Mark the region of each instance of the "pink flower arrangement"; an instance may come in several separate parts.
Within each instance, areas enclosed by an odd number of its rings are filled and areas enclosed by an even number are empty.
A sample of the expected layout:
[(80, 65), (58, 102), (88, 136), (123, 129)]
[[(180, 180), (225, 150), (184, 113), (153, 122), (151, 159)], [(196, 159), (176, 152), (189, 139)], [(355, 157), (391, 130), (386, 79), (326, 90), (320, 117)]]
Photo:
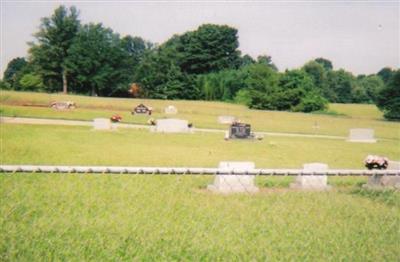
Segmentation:
[(113, 122), (119, 122), (123, 119), (122, 118), (120, 115), (116, 114), (117, 115), (114, 115), (109, 119)]
[(388, 165), (388, 158), (380, 156), (374, 155), (369, 155), (365, 158), (364, 163), (365, 165), (369, 170), (374, 169), (386, 169)]

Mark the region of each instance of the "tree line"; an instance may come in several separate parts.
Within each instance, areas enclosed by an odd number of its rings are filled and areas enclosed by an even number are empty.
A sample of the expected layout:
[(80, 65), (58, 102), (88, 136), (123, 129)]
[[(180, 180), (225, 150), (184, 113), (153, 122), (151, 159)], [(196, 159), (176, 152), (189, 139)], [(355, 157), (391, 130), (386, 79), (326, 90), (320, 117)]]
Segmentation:
[(309, 112), (325, 109), (328, 102), (343, 103), (376, 103), (389, 119), (400, 119), (399, 70), (384, 68), (376, 74), (356, 76), (342, 69), (334, 70), (332, 62), (324, 58), (318, 58), (308, 62), (300, 68), (280, 72), (269, 55), (262, 55), (256, 58), (240, 53), (237, 29), (226, 25), (204, 24), (195, 30), (176, 35), (160, 45), (149, 42), (137, 36), (122, 36), (99, 23), (82, 24), (79, 19), (79, 11), (74, 7), (59, 6), (50, 17), (42, 18), (39, 30), (35, 35), (36, 41), (30, 44), (29, 54), (28, 58), (16, 58), (9, 62), (0, 85), (4, 89), (72, 93), (89, 95), (126, 97), (132, 95), (132, 88), (135, 87), (133, 95), (146, 98), (171, 99), (215, 100), (236, 102), (257, 109), (279, 110)]

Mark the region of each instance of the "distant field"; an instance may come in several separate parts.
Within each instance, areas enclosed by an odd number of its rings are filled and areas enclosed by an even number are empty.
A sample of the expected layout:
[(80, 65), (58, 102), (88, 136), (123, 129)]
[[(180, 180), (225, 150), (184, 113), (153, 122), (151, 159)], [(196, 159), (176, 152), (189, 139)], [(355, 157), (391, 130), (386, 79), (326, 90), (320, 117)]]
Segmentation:
[[(177, 106), (179, 113), (174, 117), (190, 120), (196, 127), (226, 129), (227, 127), (217, 123), (217, 116), (222, 115), (234, 115), (244, 122), (250, 123), (256, 131), (279, 132), (334, 135), (347, 136), (350, 128), (373, 128), (379, 138), (400, 140), (400, 124), (383, 120), (381, 112), (373, 105), (356, 105), (330, 104), (330, 111), (336, 112), (337, 116), (330, 114), (309, 114), (254, 110), (250, 110), (243, 106), (221, 102), (187, 101), (151, 100), (133, 99), (104, 98), (68, 95), (35, 93), (2, 91), (0, 95), (1, 109), (1, 116), (17, 116), (51, 118), (90, 120), (97, 117), (109, 117), (113, 114), (117, 113), (121, 115), (124, 122), (145, 124), (149, 118), (145, 116), (133, 116), (129, 113), (139, 102), (154, 107), (153, 119), (171, 117), (164, 114), (162, 109), (171, 104)], [(53, 101), (64, 101), (68, 99), (77, 103), (78, 108), (71, 111), (55, 111), (47, 106)]]
[(375, 144), (350, 143), (343, 140), (337, 140), (306, 138), (268, 137), (261, 141), (241, 141), (235, 140), (225, 141), (222, 134), (199, 133), (191, 134), (169, 134), (151, 133), (147, 130), (141, 130), (121, 129), (117, 131), (93, 131), (91, 127), (45, 126), (6, 124), (1, 124), (1, 142), (2, 146), (1, 163), (10, 164), (59, 164), (104, 165), (155, 166), (186, 166), (193, 167), (198, 166), (217, 167), (219, 161), (229, 160), (246, 161), (254, 161), (259, 168), (300, 168), (304, 162), (325, 162), (332, 168), (363, 168), (362, 162), (366, 155), (371, 154), (385, 155), (392, 159), (397, 159), (400, 155), (400, 148), (396, 142), (388, 140), (380, 141)]

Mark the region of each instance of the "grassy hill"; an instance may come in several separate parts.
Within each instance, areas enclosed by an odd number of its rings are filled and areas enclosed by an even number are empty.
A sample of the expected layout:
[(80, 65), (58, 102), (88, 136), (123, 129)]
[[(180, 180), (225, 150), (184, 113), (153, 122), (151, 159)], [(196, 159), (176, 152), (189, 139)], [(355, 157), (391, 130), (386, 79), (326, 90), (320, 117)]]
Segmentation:
[[(205, 187), (213, 181), (213, 176), (103, 175), (97, 174), (0, 174), (0, 261), (64, 260), (69, 261), (175, 261), (179, 260), (198, 261), (298, 261), (394, 261), (400, 256), (398, 246), (400, 239), (398, 232), (400, 194), (392, 191), (372, 192), (360, 189), (367, 177), (330, 177), (328, 181), (334, 188), (328, 192), (312, 192), (291, 190), (287, 187), (294, 177), (257, 177), (256, 182), (261, 192), (256, 194), (219, 195), (208, 192)], [(261, 141), (224, 141), (222, 133), (167, 134), (151, 133), (146, 130), (120, 129), (116, 131), (95, 131), (90, 127), (0, 124), (1, 164), (125, 165), (132, 166), (203, 166), (216, 167), (222, 160), (254, 161), (259, 168), (299, 168), (306, 162), (323, 162), (334, 168), (362, 168), (362, 162), (367, 154), (385, 155), (392, 159), (400, 158), (399, 124), (383, 120), (380, 112), (373, 105), (330, 105), (335, 114), (307, 114), (250, 110), (242, 106), (217, 102), (120, 99), (9, 92), (1, 91), (1, 116), (16, 116), (90, 120), (96, 117), (109, 117), (116, 112), (124, 116), (124, 122), (145, 123), (148, 117), (130, 116), (130, 110), (141, 101), (155, 108), (154, 118), (164, 117), (163, 108), (172, 103), (180, 111), (176, 117), (191, 120), (197, 127), (228, 128), (216, 122), (219, 115), (234, 115), (254, 126), (256, 130), (298, 133), (315, 133), (346, 136), (350, 127), (373, 127), (380, 139), (376, 144), (349, 143), (344, 140), (315, 138), (267, 136)], [(49, 102), (58, 100), (73, 100), (79, 107), (71, 111), (56, 111), (48, 107)], [(311, 127), (316, 123), (321, 127), (317, 130)]]
[[(226, 129), (225, 125), (217, 124), (218, 115), (232, 115), (244, 122), (250, 123), (255, 131), (280, 132), (310, 134), (318, 134), (347, 136), (350, 128), (373, 128), (377, 137), (382, 138), (400, 140), (400, 124), (383, 120), (382, 114), (374, 105), (342, 104), (331, 104), (328, 112), (320, 114), (308, 114), (271, 111), (251, 110), (244, 106), (220, 102), (159, 100), (137, 99), (105, 98), (70, 95), (35, 93), (24, 92), (2, 91), (0, 94), (1, 116), (16, 116), (50, 118), (90, 120), (97, 117), (104, 117), (108, 118), (113, 114), (120, 114), (123, 118), (123, 122), (145, 124), (149, 118), (144, 116), (132, 116), (130, 112), (139, 102), (153, 107), (154, 111), (153, 118), (165, 118), (164, 109), (167, 105), (177, 106), (179, 113), (174, 117), (188, 120), (193, 123), (195, 127)], [(69, 111), (59, 111), (49, 108), (49, 104), (53, 101), (74, 101), (79, 108)]]

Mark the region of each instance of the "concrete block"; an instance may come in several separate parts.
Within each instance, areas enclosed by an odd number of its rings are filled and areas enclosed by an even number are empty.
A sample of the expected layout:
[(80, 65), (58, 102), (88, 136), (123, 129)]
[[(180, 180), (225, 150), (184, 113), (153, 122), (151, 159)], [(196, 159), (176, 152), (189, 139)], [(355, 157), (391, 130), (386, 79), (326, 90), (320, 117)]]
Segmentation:
[(354, 129), (350, 129), (349, 133), (348, 142), (368, 143), (376, 143), (376, 139), (374, 137), (374, 131), (373, 129), (365, 128), (356, 128)]
[[(296, 189), (317, 190), (329, 190), (331, 187), (327, 185), (327, 176), (325, 175), (300, 175), (296, 177), (295, 182), (290, 185), (290, 188)], [(303, 165), (303, 170), (309, 172), (313, 172), (324, 171), (328, 170), (328, 165), (327, 165), (323, 163), (308, 163)]]
[(93, 120), (93, 128), (96, 130), (110, 130), (112, 129), (112, 125), (110, 119), (102, 118), (97, 118)]
[[(254, 185), (255, 175), (238, 175), (234, 174), (230, 175), (221, 175), (217, 174), (214, 180), (214, 184), (208, 185), (207, 189), (214, 192), (223, 193), (255, 193), (259, 191), (258, 187)], [(252, 162), (219, 162), (219, 169), (224, 172), (230, 172), (234, 170), (238, 172), (242, 172), (244, 173), (247, 171), (255, 168), (255, 164)]]

